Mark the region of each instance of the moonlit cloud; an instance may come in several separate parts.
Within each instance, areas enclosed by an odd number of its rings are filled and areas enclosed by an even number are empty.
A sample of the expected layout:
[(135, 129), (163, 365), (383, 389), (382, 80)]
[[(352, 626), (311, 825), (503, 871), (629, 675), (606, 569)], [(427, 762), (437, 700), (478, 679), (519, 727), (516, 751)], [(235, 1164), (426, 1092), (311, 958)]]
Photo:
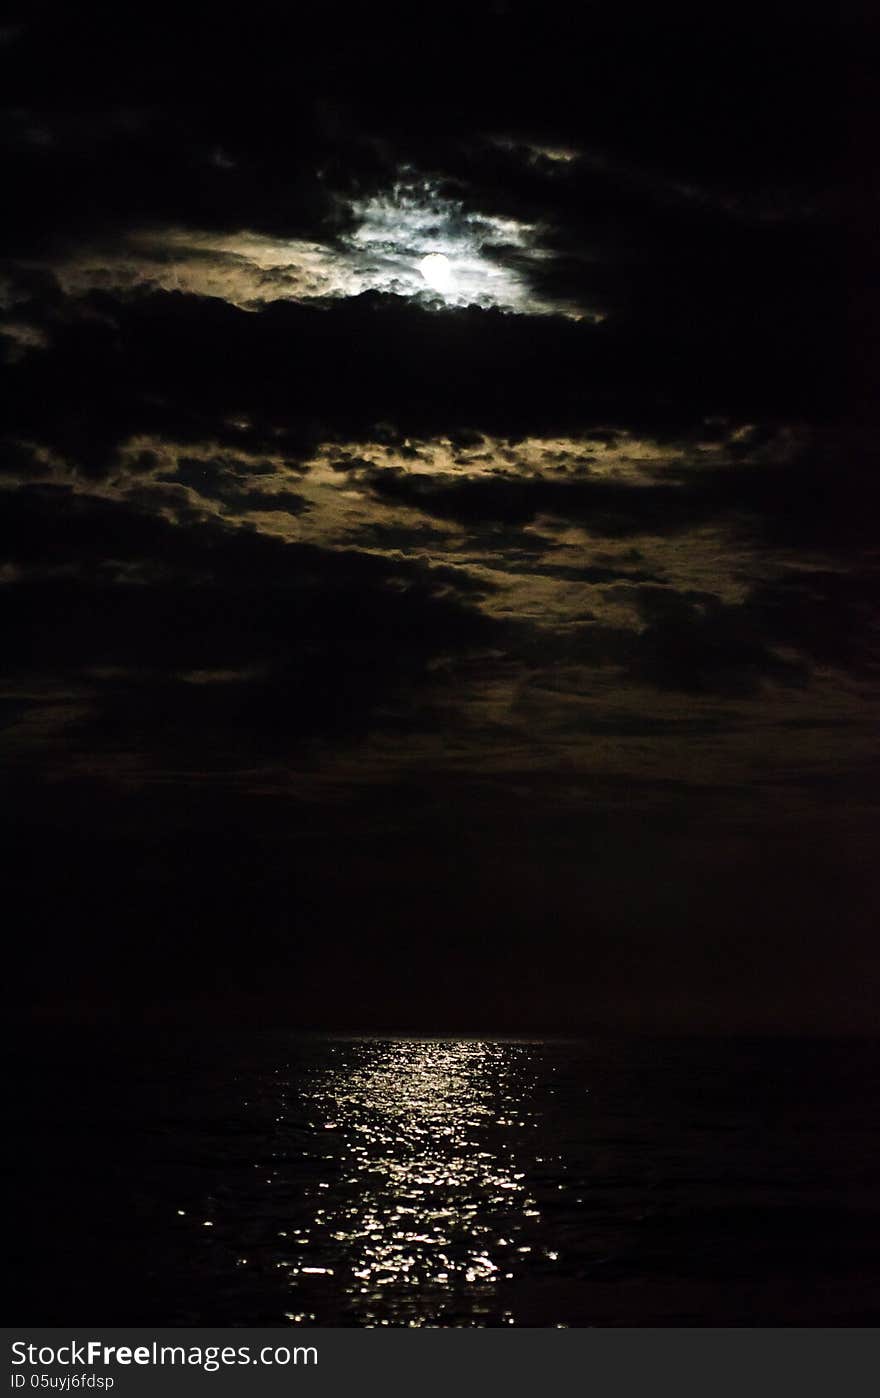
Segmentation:
[(29, 352), (47, 347), (49, 343), (48, 337), (41, 327), (32, 325), (26, 322), (8, 320), (0, 323), (0, 337), (7, 343), (4, 347), (6, 362), (15, 362)]
[[(531, 283), (529, 272), (543, 270), (554, 255), (541, 243), (541, 229), (533, 224), (467, 210), (462, 202), (439, 192), (430, 179), (398, 181), (387, 194), (354, 201), (344, 210), (353, 224), (351, 230), (327, 242), (274, 238), (252, 230), (223, 234), (175, 228), (133, 232), (112, 250), (80, 250), (56, 264), (52, 269), (64, 293), (72, 297), (96, 290), (125, 294), (140, 290), (161, 290), (222, 299), (250, 311), (275, 301), (337, 300), (374, 292), (402, 297), (427, 305), (489, 309), (524, 315), (560, 315), (573, 320), (599, 320), (603, 317), (582, 305), (537, 294)], [(442, 287), (428, 283), (422, 268), (427, 257), (444, 257), (449, 271)]]
[(527, 266), (544, 262), (552, 255), (540, 245), (540, 228), (514, 219), (467, 211), (462, 203), (441, 195), (426, 180), (398, 183), (388, 195), (353, 204), (352, 212), (360, 222), (344, 246), (365, 280), (364, 288), (426, 299), (425, 285), (419, 264), (425, 256), (445, 256), (450, 267), (451, 285), (440, 297), (447, 305), (493, 308), (527, 314), (564, 314), (580, 320), (587, 310), (544, 301), (529, 288)]
[(580, 158), (580, 151), (565, 145), (525, 139), (519, 139), (506, 135), (497, 135), (489, 138), (490, 144), (498, 149), (510, 152), (530, 165), (550, 174), (558, 172), (561, 168), (575, 165)]

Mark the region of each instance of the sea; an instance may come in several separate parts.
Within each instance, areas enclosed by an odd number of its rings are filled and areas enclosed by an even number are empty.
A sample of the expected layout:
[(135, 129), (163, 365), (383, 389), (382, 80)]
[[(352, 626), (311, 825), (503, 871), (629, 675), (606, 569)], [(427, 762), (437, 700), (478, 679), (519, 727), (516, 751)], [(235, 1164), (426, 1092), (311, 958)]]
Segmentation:
[(513, 1038), (308, 1035), (212, 1030), (43, 1030), (23, 1036), (7, 1098), (10, 1324), (47, 1325), (426, 1327), (827, 1326), (876, 1325), (880, 1319), (880, 1042), (863, 1039), (726, 1038)]

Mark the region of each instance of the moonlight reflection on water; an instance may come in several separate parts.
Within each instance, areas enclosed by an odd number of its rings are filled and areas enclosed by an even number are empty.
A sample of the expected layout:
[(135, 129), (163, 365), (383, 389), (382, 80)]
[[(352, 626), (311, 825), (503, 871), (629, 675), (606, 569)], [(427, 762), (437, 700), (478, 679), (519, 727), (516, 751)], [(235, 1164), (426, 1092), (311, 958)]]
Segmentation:
[(36, 1179), (44, 1207), (13, 1217), (10, 1252), (20, 1285), (14, 1302), (26, 1318), (50, 1277), (55, 1317), (107, 1314), (114, 1324), (417, 1327), (667, 1325), (875, 1324), (879, 1292), (877, 1105), (880, 1061), (875, 1041), (650, 1039), (420, 1041), (224, 1031), (162, 1040), (99, 1035), (61, 1053), (50, 1036), (31, 1049), (9, 1113), (22, 1149), (13, 1162), (12, 1198)]
[(505, 1129), (526, 1130), (530, 1114), (507, 1081), (522, 1049), (476, 1042), (427, 1043), (399, 1042), (358, 1044), (356, 1057), (341, 1047), (339, 1067), (319, 1074), (308, 1095), (336, 1149), (340, 1177), (333, 1186), (321, 1179), (309, 1191), (315, 1213), (298, 1240), (311, 1253), (320, 1252), (321, 1262), (307, 1266), (297, 1256), (284, 1265), (291, 1288), (319, 1295), (316, 1279), (332, 1274), (350, 1296), (352, 1312), (365, 1324), (407, 1323), (412, 1326), (451, 1321), (459, 1309), (477, 1324), (481, 1313), (495, 1309), (498, 1283), (512, 1276), (511, 1261), (522, 1242), (522, 1229), (539, 1212), (525, 1185), (514, 1136)]

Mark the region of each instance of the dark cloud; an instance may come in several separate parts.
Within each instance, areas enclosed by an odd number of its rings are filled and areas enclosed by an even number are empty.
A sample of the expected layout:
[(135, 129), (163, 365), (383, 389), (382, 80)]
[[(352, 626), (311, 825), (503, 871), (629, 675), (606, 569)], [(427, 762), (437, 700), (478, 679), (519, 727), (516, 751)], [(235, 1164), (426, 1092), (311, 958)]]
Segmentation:
[[(790, 344), (767, 339), (760, 299), (749, 299), (751, 322), (720, 331), (714, 306), (704, 306), (712, 347), (688, 325), (680, 332), (659, 312), (628, 326), (575, 324), (478, 310), (432, 312), (392, 297), (364, 294), (333, 309), (276, 303), (254, 315), (217, 302), (171, 294), (145, 295), (123, 304), (93, 295), (87, 305), (107, 313), (75, 321), (56, 331), (52, 353), (28, 356), (10, 368), (10, 428), (19, 438), (43, 440), (90, 472), (109, 471), (117, 444), (133, 433), (159, 431), (185, 441), (220, 433), (233, 440), (233, 420), (248, 419), (263, 451), (273, 443), (307, 451), (314, 439), (363, 440), (381, 422), (392, 423), (404, 436), (424, 438), (468, 429), (506, 437), (583, 432), (594, 425), (674, 437), (692, 431), (695, 421), (721, 414), (737, 422), (830, 421), (841, 412), (847, 379), (831, 327), (824, 326), (820, 344), (787, 321)], [(90, 407), (98, 397), (102, 406), (99, 423)], [(43, 410), (48, 397), (54, 405), (50, 421)]]
[(585, 522), (593, 533), (603, 537), (624, 537), (635, 534), (677, 532), (718, 513), (686, 492), (662, 486), (619, 484), (600, 480), (558, 481), (541, 476), (523, 477), (501, 473), (455, 479), (410, 473), (397, 468), (374, 468), (360, 477), (379, 497), (465, 524), (498, 523), (516, 525), (532, 522), (541, 513)]
[(809, 672), (802, 661), (785, 658), (771, 650), (749, 607), (726, 606), (710, 595), (686, 596), (666, 590), (643, 589), (638, 599), (647, 624), (639, 634), (631, 664), (631, 674), (657, 686), (694, 693), (755, 694), (766, 679), (787, 685), (803, 685)]
[(369, 731), (381, 703), (390, 703), (397, 689), (421, 676), (432, 657), (487, 644), (492, 628), (471, 608), (468, 579), (448, 570), (287, 544), (253, 533), (194, 522), (185, 528), (129, 507), (45, 489), (15, 495), (5, 516), (4, 557), (34, 571), (30, 577), (6, 585), (0, 594), (4, 616), (6, 678), (42, 674), (57, 684), (78, 682), (90, 714), (73, 728), (75, 749), (124, 745), (168, 764), (251, 760), (261, 750), (293, 747), (313, 734)]
[(568, 654), (587, 664), (618, 665), (631, 679), (660, 688), (695, 694), (757, 696), (766, 682), (801, 688), (808, 684), (815, 666), (832, 667), (859, 677), (876, 674), (879, 656), (876, 620), (877, 578), (799, 571), (752, 589), (741, 604), (726, 604), (711, 593), (681, 592), (669, 587), (644, 586), (628, 589), (640, 615), (642, 627), (630, 629), (587, 622), (570, 638)]
[(750, 529), (762, 533), (776, 543), (846, 552), (871, 546), (870, 514), (876, 501), (877, 477), (873, 467), (873, 452), (865, 454), (863, 445), (852, 443), (852, 456), (843, 460), (845, 445), (833, 442), (798, 449), (790, 460), (717, 468), (695, 465), (693, 447), (680, 444), (685, 465), (656, 468), (654, 480), (631, 481), (581, 474), (579, 479), (552, 478), (544, 474), (513, 474), (505, 472), (457, 477), (408, 472), (398, 467), (361, 467), (359, 477), (379, 498), (468, 526), (492, 522), (509, 525), (529, 523), (544, 514), (583, 523), (593, 535), (605, 538), (675, 534), (712, 521), (731, 525), (738, 519), (748, 519)]
[(838, 668), (863, 675), (875, 674), (880, 656), (877, 616), (877, 602), (880, 595), (880, 573), (866, 571), (845, 573), (804, 570), (790, 571), (772, 584), (765, 584), (753, 590), (747, 605), (748, 612), (767, 635), (782, 644), (793, 646), (820, 665)]

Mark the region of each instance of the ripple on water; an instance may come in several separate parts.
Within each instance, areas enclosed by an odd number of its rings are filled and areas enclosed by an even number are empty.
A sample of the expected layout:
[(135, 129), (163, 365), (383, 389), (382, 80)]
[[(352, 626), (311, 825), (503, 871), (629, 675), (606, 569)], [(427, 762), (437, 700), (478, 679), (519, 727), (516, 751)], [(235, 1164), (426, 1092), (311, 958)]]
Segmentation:
[(533, 1113), (524, 1111), (522, 1075), (529, 1061), (525, 1047), (477, 1042), (390, 1041), (338, 1045), (329, 1065), (313, 1071), (303, 1094), (333, 1151), (324, 1155), (326, 1177), (303, 1186), (313, 1211), (293, 1236), (296, 1244), (275, 1263), (293, 1292), (306, 1299), (289, 1317), (323, 1308), (320, 1282), (329, 1279), (354, 1324), (481, 1324), (498, 1309), (499, 1283), (512, 1278), (521, 1258), (532, 1250), (526, 1239), (540, 1213), (527, 1186), (522, 1150)]

